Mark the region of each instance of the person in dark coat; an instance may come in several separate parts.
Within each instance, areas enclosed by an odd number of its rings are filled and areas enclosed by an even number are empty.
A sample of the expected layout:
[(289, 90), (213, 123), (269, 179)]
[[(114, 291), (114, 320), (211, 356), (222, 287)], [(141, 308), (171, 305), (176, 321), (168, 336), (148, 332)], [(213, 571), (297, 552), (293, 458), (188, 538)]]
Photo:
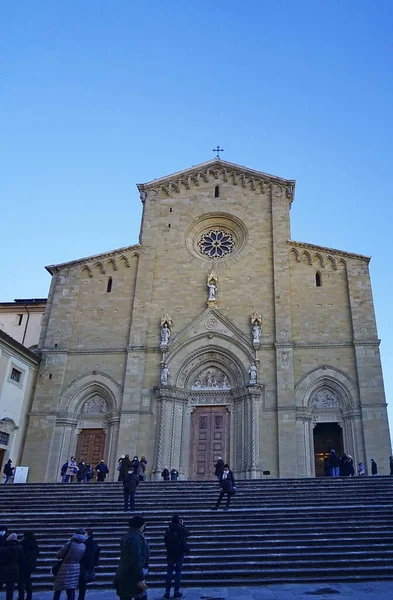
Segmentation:
[(340, 460), (336, 453), (334, 449), (331, 449), (329, 458), (330, 476), (334, 477), (338, 477), (340, 474)]
[(174, 468), (172, 468), (170, 472), (170, 480), (173, 481), (177, 481), (179, 476), (179, 475), (178, 471)]
[(56, 576), (54, 582), (54, 590), (53, 600), (59, 600), (61, 596), (61, 591), (66, 590), (67, 600), (75, 600), (75, 591), (79, 583), (80, 569), (80, 562), (85, 552), (85, 541), (86, 537), (83, 529), (78, 529), (72, 537), (60, 550), (57, 555), (57, 559), (62, 559), (62, 563)]
[(78, 464), (78, 470), (76, 476), (78, 482), (80, 482), (84, 481), (86, 473), (86, 466), (84, 461)]
[(165, 466), (161, 474), (161, 478), (162, 477), (164, 481), (169, 481), (170, 479), (170, 474), (169, 470), (167, 466)]
[(13, 600), (13, 597), (15, 586), (19, 581), (20, 573), (20, 568), (23, 562), (23, 551), (21, 546), (18, 542), (17, 535), (14, 533), (8, 536), (5, 544), (0, 549), (0, 589), (4, 584), (6, 588), (6, 600)]
[(174, 570), (175, 570), (174, 593), (174, 598), (180, 598), (184, 595), (180, 591), (180, 583), (184, 558), (185, 554), (188, 550), (187, 541), (186, 541), (190, 534), (187, 528), (183, 525), (183, 521), (178, 515), (174, 515), (170, 524), (165, 534), (164, 538), (167, 554), (167, 572), (165, 584), (165, 591), (163, 598), (170, 599), (171, 584)]
[(139, 461), (139, 460), (138, 456), (134, 456), (132, 462), (132, 464), (134, 471), (135, 474), (138, 475)]
[(95, 569), (99, 563), (99, 557), (101, 550), (100, 548), (94, 539), (93, 534), (93, 530), (89, 528), (86, 528), (85, 552), (80, 562), (79, 591), (78, 600), (84, 600), (85, 598), (87, 584), (91, 582), (95, 579)]
[(134, 516), (129, 523), (129, 529), (125, 536), (122, 537), (120, 543), (120, 562), (115, 575), (115, 586), (117, 594), (121, 600), (130, 600), (131, 597), (137, 600), (143, 600), (147, 598), (146, 589), (145, 576), (147, 572), (149, 552), (148, 546), (144, 536), (145, 524), (145, 519), (140, 516)]
[(124, 506), (124, 510), (127, 511), (128, 509), (128, 505), (130, 505), (130, 510), (135, 512), (135, 505), (136, 489), (139, 483), (139, 479), (137, 475), (136, 475), (131, 467), (129, 470), (128, 474), (124, 477), (123, 482)]
[(96, 466), (97, 478), (97, 482), (101, 482), (105, 481), (106, 476), (109, 472), (109, 470), (104, 460), (101, 460), (99, 464)]
[(390, 475), (393, 475), (393, 456), (390, 456), (389, 459)]
[(371, 472), (374, 477), (376, 474), (377, 476), (378, 472), (377, 464), (373, 458), (371, 460)]
[(6, 544), (7, 536), (8, 527), (4, 525), (0, 525), (0, 548)]
[(132, 468), (132, 463), (130, 459), (128, 454), (127, 453), (121, 463), (119, 474), (119, 480), (123, 481), (124, 477), (128, 474), (128, 471)]
[(3, 470), (4, 476), (5, 474), (5, 479), (4, 483), (6, 484), (14, 475), (14, 467), (12, 467), (12, 461), (10, 458), (5, 465)]
[(213, 510), (218, 510), (221, 502), (225, 494), (227, 495), (226, 505), (224, 509), (228, 511), (232, 496), (235, 492), (235, 482), (234, 477), (232, 472), (229, 468), (229, 464), (225, 464), (223, 471), (220, 478), (220, 484), (221, 490), (216, 504)]
[(64, 463), (61, 468), (61, 482), (63, 483), (67, 482), (66, 475), (66, 474), (68, 467), (68, 461)]
[(224, 468), (224, 462), (221, 456), (218, 456), (217, 462), (215, 464), (215, 476), (218, 478), (216, 479), (220, 479), (222, 472)]
[(348, 457), (345, 453), (340, 457), (339, 462), (340, 476), (344, 476), (346, 477), (350, 476), (350, 462)]
[[(37, 568), (37, 561), (40, 551), (37, 541), (33, 532), (29, 531), (25, 531), (21, 542), (21, 546), (23, 551), (23, 560), (20, 569), (18, 587), (18, 593), (19, 599), (32, 600), (33, 591), (31, 578), (32, 574)], [(25, 591), (26, 593), (26, 599), (25, 596)]]

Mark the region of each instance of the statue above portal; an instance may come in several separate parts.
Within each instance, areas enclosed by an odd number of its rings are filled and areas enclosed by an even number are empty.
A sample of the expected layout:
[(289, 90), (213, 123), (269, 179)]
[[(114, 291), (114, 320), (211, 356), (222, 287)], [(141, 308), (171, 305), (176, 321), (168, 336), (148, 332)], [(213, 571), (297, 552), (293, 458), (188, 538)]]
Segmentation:
[(215, 306), (217, 305), (217, 301), (216, 296), (218, 284), (218, 278), (215, 272), (213, 270), (208, 277), (207, 281), (208, 293), (208, 298), (207, 303), (209, 307), (211, 306)]

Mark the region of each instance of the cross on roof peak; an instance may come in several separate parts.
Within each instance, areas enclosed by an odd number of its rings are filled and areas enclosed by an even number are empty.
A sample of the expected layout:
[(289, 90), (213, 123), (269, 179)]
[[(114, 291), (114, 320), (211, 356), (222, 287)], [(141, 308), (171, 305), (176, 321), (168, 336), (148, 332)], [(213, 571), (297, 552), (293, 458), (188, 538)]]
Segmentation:
[(213, 149), (212, 151), (216, 153), (216, 158), (220, 159), (220, 152), (222, 152), (225, 150), (221, 148), (220, 147), (218, 144), (217, 148)]

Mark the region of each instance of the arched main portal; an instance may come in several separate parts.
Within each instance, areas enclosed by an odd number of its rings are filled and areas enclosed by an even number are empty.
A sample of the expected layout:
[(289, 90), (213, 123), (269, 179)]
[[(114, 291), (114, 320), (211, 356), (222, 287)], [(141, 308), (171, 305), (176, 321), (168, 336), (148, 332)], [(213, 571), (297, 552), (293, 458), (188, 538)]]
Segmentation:
[(259, 476), (259, 401), (261, 397), (262, 385), (247, 385), (247, 372), (245, 366), (240, 359), (226, 348), (218, 347), (204, 347), (191, 353), (179, 362), (175, 371), (175, 362), (169, 364), (169, 369), (172, 373), (173, 386), (162, 386), (156, 390), (159, 404), (159, 419), (154, 473), (158, 479), (164, 466), (175, 467), (183, 479), (211, 479), (214, 475), (213, 465), (218, 454), (225, 453), (224, 460), (228, 461), (237, 476), (244, 478), (255, 478)]

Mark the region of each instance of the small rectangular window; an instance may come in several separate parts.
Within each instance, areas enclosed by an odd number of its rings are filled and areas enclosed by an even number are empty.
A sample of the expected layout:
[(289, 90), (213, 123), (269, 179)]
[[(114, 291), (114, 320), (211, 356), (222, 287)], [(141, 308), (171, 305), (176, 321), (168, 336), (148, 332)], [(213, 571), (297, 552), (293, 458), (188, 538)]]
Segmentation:
[(17, 314), (17, 325), (20, 326), (22, 325), (23, 318), (23, 314)]
[(8, 434), (4, 432), (0, 432), (0, 444), (3, 445), (7, 446), (9, 442), (9, 434)]
[(22, 372), (15, 368), (12, 368), (11, 374), (10, 378), (14, 381), (19, 383), (21, 379), (22, 373)]

